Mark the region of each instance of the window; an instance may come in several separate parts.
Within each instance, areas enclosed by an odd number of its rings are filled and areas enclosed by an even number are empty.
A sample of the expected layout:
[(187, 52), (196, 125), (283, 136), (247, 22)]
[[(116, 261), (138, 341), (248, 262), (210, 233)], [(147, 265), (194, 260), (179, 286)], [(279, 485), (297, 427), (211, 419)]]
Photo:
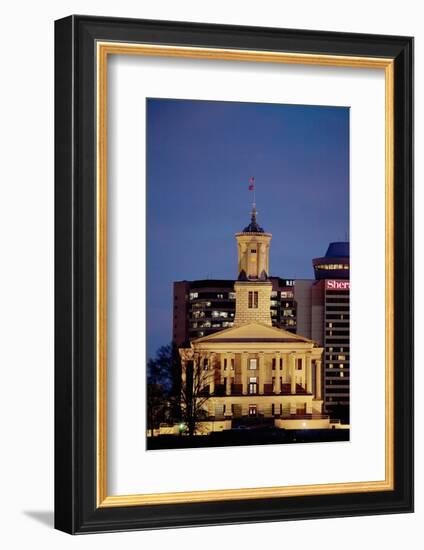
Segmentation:
[(257, 414), (257, 406), (255, 405), (249, 405), (248, 412), (249, 416), (256, 416)]
[(275, 413), (275, 405), (276, 404), (272, 403), (272, 414), (274, 417)]
[(231, 370), (234, 370), (234, 358), (232, 358), (231, 361)]
[(227, 370), (227, 360), (225, 357), (224, 361), (224, 365), (223, 369), (226, 370)]
[(256, 249), (251, 249), (251, 253), (254, 254), (256, 254), (257, 250), (256, 252)]
[(192, 300), (198, 298), (198, 292), (191, 292), (190, 295), (190, 300)]
[(297, 370), (302, 370), (302, 359), (297, 359)]
[(249, 380), (249, 384), (248, 393), (251, 395), (256, 395), (257, 393), (257, 378), (255, 377), (250, 377)]
[(208, 370), (208, 360), (206, 357), (203, 361), (203, 366), (204, 370)]
[(218, 299), (223, 299), (224, 296), (222, 295), (224, 294), (218, 293), (217, 296)]
[(236, 293), (234, 292), (230, 292), (228, 296), (230, 300), (234, 300), (236, 297)]
[(280, 370), (283, 370), (283, 358), (280, 358)]
[(257, 368), (257, 359), (255, 358), (251, 358), (249, 361), (249, 370), (256, 370)]
[(258, 308), (258, 291), (249, 291), (248, 294), (248, 306), (250, 309), (254, 308)]
[(276, 368), (276, 358), (274, 358), (276, 357), (272, 358), (272, 370), (275, 370)]

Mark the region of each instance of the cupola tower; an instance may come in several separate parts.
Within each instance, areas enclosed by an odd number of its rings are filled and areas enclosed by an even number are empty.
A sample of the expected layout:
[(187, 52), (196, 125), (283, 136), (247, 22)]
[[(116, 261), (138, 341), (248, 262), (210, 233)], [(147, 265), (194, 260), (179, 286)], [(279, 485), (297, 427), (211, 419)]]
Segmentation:
[(255, 321), (271, 325), (270, 301), (272, 285), (269, 279), (269, 252), (272, 235), (264, 231), (257, 221), (256, 203), (252, 204), (251, 223), (240, 232), (236, 234), (238, 249), (238, 278), (235, 284), (236, 300), (236, 312), (234, 324), (239, 325)]

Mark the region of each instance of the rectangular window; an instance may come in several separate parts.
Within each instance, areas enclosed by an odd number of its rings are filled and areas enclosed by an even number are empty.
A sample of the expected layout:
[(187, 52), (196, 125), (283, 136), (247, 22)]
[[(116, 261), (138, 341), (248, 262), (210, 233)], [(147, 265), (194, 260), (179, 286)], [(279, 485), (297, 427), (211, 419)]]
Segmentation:
[(283, 370), (283, 358), (280, 358), (280, 370)]
[(257, 378), (255, 377), (250, 377), (249, 380), (249, 389), (248, 393), (251, 395), (256, 395), (257, 393)]
[(257, 368), (257, 359), (255, 358), (253, 358), (249, 360), (249, 370), (256, 370)]
[(248, 294), (248, 305), (249, 309), (256, 308), (258, 308), (258, 291), (249, 291)]
[(227, 360), (225, 357), (224, 362), (224, 370), (227, 370)]
[(272, 403), (272, 414), (274, 417), (275, 413), (275, 405), (276, 404)]
[(297, 370), (301, 370), (302, 368), (302, 359), (300, 358), (301, 359), (297, 359)]
[(276, 366), (276, 358), (272, 358), (272, 370), (275, 370)]
[(257, 414), (257, 406), (255, 405), (249, 405), (248, 411), (249, 416), (256, 416)]

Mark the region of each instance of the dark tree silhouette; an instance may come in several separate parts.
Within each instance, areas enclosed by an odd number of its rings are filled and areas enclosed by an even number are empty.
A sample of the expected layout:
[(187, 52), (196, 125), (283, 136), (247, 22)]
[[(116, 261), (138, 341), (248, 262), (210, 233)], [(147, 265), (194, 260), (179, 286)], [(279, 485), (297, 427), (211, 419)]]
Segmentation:
[(208, 416), (205, 404), (210, 399), (209, 386), (213, 373), (208, 365), (204, 363), (201, 356), (190, 349), (182, 350), (183, 358), (181, 369), (182, 378), (181, 389), (181, 415), (186, 427), (187, 435), (192, 436), (199, 432), (199, 423)]
[(150, 431), (150, 436), (154, 435), (154, 429), (159, 427), (161, 423), (172, 423), (179, 420), (179, 402), (181, 383), (181, 373), (179, 356), (178, 351), (172, 343), (158, 349), (155, 358), (149, 360), (147, 370), (147, 426)]

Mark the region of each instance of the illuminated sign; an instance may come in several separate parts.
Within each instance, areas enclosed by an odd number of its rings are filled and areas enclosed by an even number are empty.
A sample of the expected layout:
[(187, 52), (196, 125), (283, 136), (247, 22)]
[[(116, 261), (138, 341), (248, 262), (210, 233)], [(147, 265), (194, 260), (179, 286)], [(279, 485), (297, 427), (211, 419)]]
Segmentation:
[(325, 287), (326, 290), (350, 290), (350, 282), (345, 280), (326, 280)]

